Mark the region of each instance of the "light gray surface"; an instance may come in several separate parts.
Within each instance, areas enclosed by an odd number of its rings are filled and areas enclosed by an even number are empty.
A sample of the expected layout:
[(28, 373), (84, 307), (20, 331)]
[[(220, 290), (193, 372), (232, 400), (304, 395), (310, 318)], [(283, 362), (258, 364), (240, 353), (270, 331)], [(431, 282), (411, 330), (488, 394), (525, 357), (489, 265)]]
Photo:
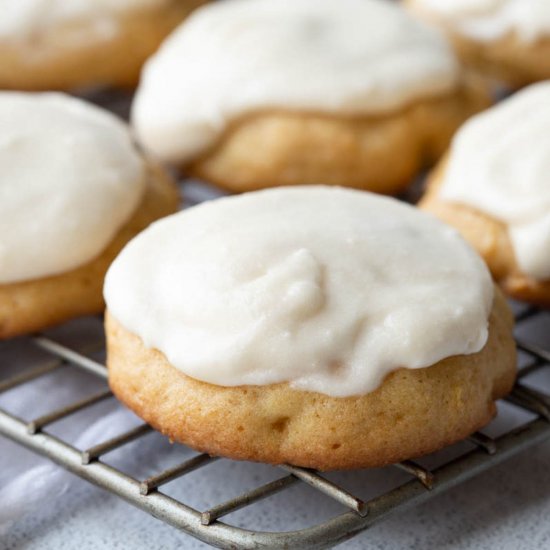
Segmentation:
[[(515, 459), (431, 502), (387, 521), (342, 546), (353, 550), (368, 547), (381, 549), (472, 548), (541, 549), (550, 547), (550, 499), (549, 495), (550, 475), (548, 466), (550, 458), (550, 444), (545, 444), (527, 454)], [(36, 512), (15, 524), (2, 539), (2, 547), (8, 549), (42, 549), (46, 550), (130, 548), (134, 549), (207, 548), (203, 544), (162, 524), (114, 497), (77, 480), (70, 483), (70, 496), (57, 494), (41, 504)], [(311, 493), (302, 488), (294, 492), (289, 502), (275, 496), (255, 512), (259, 525), (266, 529), (277, 529), (283, 527), (282, 511), (307, 515), (302, 511), (311, 505)], [(200, 476), (181, 482), (182, 490), (200, 501), (201, 496), (213, 492), (213, 487), (220, 484), (235, 486), (249, 480), (249, 473), (232, 463), (227, 464), (209, 478)], [(331, 507), (315, 498), (320, 509)], [(2, 456), (10, 447), (2, 443)]]

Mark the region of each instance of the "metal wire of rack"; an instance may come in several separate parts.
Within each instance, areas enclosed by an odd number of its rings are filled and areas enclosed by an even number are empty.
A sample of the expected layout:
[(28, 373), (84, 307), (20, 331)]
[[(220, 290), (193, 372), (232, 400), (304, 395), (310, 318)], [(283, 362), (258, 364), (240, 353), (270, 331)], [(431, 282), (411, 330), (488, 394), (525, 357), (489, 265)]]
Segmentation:
[[(199, 469), (207, 474), (207, 467), (219, 458), (199, 454), (145, 479), (138, 479), (101, 460), (104, 455), (141, 438), (153, 429), (143, 423), (106, 441), (100, 441), (84, 449), (80, 449), (48, 431), (50, 426), (102, 401), (113, 397), (108, 388), (85, 398), (40, 416), (22, 419), (0, 408), (0, 434), (52, 460), (78, 476), (112, 493), (161, 520), (212, 545), (224, 548), (326, 548), (350, 538), (399, 510), (421, 503), (501, 462), (527, 448), (550, 437), (550, 391), (535, 390), (522, 383), (523, 378), (537, 371), (550, 367), (550, 350), (518, 340), (518, 347), (527, 359), (519, 371), (518, 381), (507, 401), (535, 415), (534, 419), (495, 438), (479, 432), (468, 438), (474, 449), (431, 471), (411, 460), (392, 465), (408, 474), (409, 480), (400, 486), (372, 499), (365, 501), (315, 471), (288, 465), (279, 466), (283, 476), (204, 510), (199, 510), (162, 492), (162, 486)], [(347, 511), (308, 528), (287, 532), (262, 532), (235, 526), (220, 520), (225, 516), (285, 490), (297, 483), (304, 483), (343, 505)], [(28, 345), (42, 349), (51, 357), (51, 361), (0, 381), (0, 394), (22, 386), (66, 366), (86, 371), (105, 381), (107, 377), (106, 367), (86, 354), (42, 334), (28, 339)], [(518, 325), (532, 320), (544, 312), (529, 306), (515, 317)]]

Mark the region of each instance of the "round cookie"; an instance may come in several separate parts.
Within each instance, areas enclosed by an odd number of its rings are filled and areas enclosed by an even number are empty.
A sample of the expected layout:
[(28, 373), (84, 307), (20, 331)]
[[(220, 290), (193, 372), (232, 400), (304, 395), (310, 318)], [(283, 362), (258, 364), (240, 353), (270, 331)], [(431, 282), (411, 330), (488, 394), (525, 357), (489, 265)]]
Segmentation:
[(550, 188), (549, 184), (550, 164), (550, 141), (548, 131), (550, 120), (550, 81), (533, 85), (488, 111), (470, 120), (456, 135), (446, 159), (435, 169), (429, 180), (426, 192), (420, 203), (420, 207), (434, 214), (444, 221), (457, 228), (485, 259), (495, 279), (511, 297), (550, 307), (550, 257), (548, 253), (550, 242)]
[(0, 7), (0, 88), (28, 90), (69, 89), (93, 86), (111, 86), (132, 87), (137, 84), (142, 64), (154, 52), (165, 37), (197, 6), (204, 4), (206, 0), (70, 0), (27, 0), (23, 1), (1, 0)]
[(459, 56), (466, 64), (481, 74), (495, 79), (513, 87), (519, 87), (550, 78), (550, 4), (545, 0), (476, 0), (472, 1), (456, 0), (405, 0), (407, 6), (421, 17), (443, 28), (450, 38)]
[(132, 121), (139, 139), (146, 150), (196, 176), (236, 192), (268, 187), (322, 182), (392, 194), (403, 190), (424, 166), (434, 162), (444, 150), (457, 127), (472, 114), (488, 106), (490, 101), (484, 85), (464, 75), (451, 49), (440, 34), (415, 20), (399, 7), (380, 0), (346, 0), (336, 3), (329, 0), (229, 0), (199, 9), (170, 36), (145, 67), (133, 106)]
[(142, 158), (132, 143), (126, 126), (112, 115), (84, 102), (57, 94), (29, 94), (0, 92), (0, 245), (0, 340), (42, 329), (77, 316), (103, 312), (102, 284), (108, 266), (127, 242), (153, 221), (178, 210), (179, 194), (175, 184), (159, 166)]
[(117, 397), (142, 418), (171, 439), (213, 455), (272, 463), (286, 463), (324, 470), (377, 467), (430, 453), (464, 438), (489, 422), (496, 412), (494, 401), (508, 393), (513, 385), (515, 348), (510, 336), (513, 321), (503, 298), (498, 293), (489, 328), (491, 336), (483, 351), (475, 355), (450, 358), (424, 369), (413, 370), (401, 369), (389, 375), (379, 389), (363, 396), (336, 398), (317, 393), (292, 389), (287, 385), (220, 387), (191, 378), (174, 368), (159, 351), (145, 347), (141, 339), (125, 329), (110, 316), (107, 320), (110, 386)]
[(495, 413), (494, 401), (510, 391), (515, 377), (515, 345), (511, 334), (513, 319), (504, 299), (492, 283), (484, 264), (453, 230), (407, 205), (356, 191), (311, 186), (251, 193), (196, 207), (159, 222), (132, 241), (110, 267), (105, 285), (109, 383), (115, 394), (139, 416), (172, 439), (214, 455), (273, 463), (288, 463), (325, 470), (379, 466), (428, 453), (463, 438), (489, 421)]

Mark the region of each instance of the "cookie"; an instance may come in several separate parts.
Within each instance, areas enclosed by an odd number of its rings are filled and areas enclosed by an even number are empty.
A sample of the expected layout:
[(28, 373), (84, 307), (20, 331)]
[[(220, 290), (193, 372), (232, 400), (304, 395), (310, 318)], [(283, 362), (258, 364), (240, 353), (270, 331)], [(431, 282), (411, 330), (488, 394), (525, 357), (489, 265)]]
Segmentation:
[(119, 399), (146, 421), (172, 439), (213, 455), (272, 463), (288, 463), (325, 470), (379, 466), (428, 453), (463, 438), (489, 421), (495, 413), (494, 401), (510, 391), (515, 375), (515, 346), (512, 336), (513, 317), (480, 258), (454, 230), (408, 205), (368, 193), (320, 186), (268, 190), (214, 201), (160, 221), (129, 243), (111, 266), (105, 284), (109, 384)]
[(0, 24), (0, 88), (25, 90), (72, 89), (94, 86), (109, 86), (132, 87), (137, 84), (142, 63), (154, 52), (165, 37), (197, 6), (204, 4), (205, 0), (75, 0), (69, 2), (62, 0), (27, 0), (3, 3)]
[(414, 13), (444, 29), (453, 43), (458, 54), (464, 63), (479, 73), (515, 88), (550, 78), (550, 4), (545, 0), (509, 0), (465, 2), (442, 0), (406, 0), (406, 3)]
[(420, 203), (421, 207), (457, 228), (485, 259), (495, 279), (509, 295), (515, 298), (546, 306), (550, 306), (550, 188), (549, 184), (550, 164), (550, 141), (548, 130), (550, 123), (550, 81), (532, 85), (488, 111), (472, 119), (459, 131), (454, 139), (447, 157), (430, 177), (426, 193)]
[(81, 101), (58, 94), (31, 94), (0, 92), (0, 262), (0, 339), (36, 331), (80, 315), (103, 312), (102, 284), (108, 266), (127, 241), (153, 221), (177, 210), (179, 199), (176, 186), (161, 168), (150, 161), (145, 161), (132, 142), (126, 125), (110, 114)]
[(155, 156), (205, 180), (237, 192), (275, 186), (322, 183), (360, 188), (392, 194), (403, 190), (425, 165), (433, 163), (444, 150), (456, 128), (468, 117), (491, 104), (485, 85), (464, 75), (449, 45), (438, 32), (415, 20), (400, 7), (381, 0), (345, 0), (337, 3), (327, 0), (230, 0), (200, 8), (167, 39), (146, 65), (132, 109), (132, 121), (141, 144)]

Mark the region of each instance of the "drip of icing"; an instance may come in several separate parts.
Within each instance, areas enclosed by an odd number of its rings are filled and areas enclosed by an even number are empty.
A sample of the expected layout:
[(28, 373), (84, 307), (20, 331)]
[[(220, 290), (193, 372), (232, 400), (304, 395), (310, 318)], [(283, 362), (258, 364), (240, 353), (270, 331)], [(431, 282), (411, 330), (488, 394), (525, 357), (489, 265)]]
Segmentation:
[(399, 109), (420, 98), (446, 93), (457, 84), (458, 64), (449, 46), (439, 32), (414, 19), (400, 7), (380, 0), (227, 0), (200, 8), (171, 35), (146, 65), (133, 107), (133, 121), (141, 143), (164, 160), (182, 162), (189, 160), (215, 143), (231, 121), (247, 113), (263, 109), (282, 109), (316, 111), (348, 115), (387, 113)]
[(224, 386), (289, 382), (293, 387), (342, 397), (370, 392), (376, 388), (388, 373), (398, 368), (424, 368), (450, 356), (477, 352), (486, 344), (488, 315), (492, 307), (493, 285), (485, 264), (453, 229), (416, 209), (392, 199), (368, 193), (331, 187), (314, 186), (273, 189), (209, 202), (157, 222), (129, 243), (112, 265), (105, 282), (105, 296), (111, 315), (146, 344), (163, 352), (172, 365), (193, 378)]
[(145, 188), (145, 169), (142, 159), (133, 144), (127, 126), (112, 115), (98, 108), (61, 94), (28, 94), (12, 92), (0, 92), (0, 284), (12, 283), (62, 273), (87, 263), (101, 253), (137, 208)]
[(527, 88), (495, 107), (471, 119), (462, 128), (454, 138), (441, 190), (442, 198), (471, 206), (490, 215), (507, 224), (518, 263), (523, 272), (539, 280), (550, 280), (550, 80)]

